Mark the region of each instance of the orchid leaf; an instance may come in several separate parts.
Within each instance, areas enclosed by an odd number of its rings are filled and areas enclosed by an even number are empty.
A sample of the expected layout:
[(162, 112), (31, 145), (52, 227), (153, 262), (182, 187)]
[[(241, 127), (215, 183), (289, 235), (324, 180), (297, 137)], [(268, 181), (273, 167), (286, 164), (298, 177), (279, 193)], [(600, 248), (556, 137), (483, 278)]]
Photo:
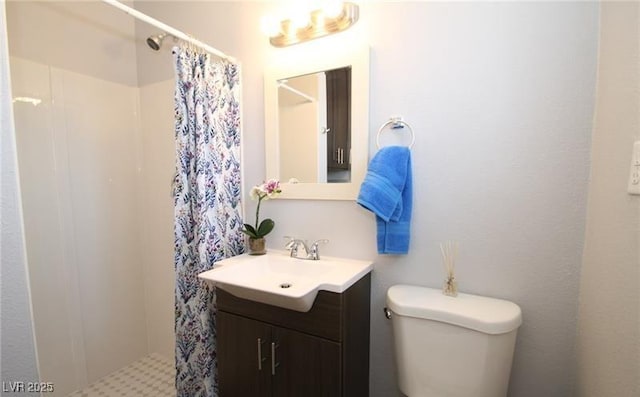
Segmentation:
[(249, 237), (253, 238), (257, 238), (261, 237), (258, 235), (258, 233), (252, 225), (248, 224), (244, 224), (244, 230), (241, 231), (249, 236)]
[(263, 237), (270, 233), (273, 229), (275, 225), (275, 222), (271, 219), (267, 218), (262, 221), (259, 226), (256, 234), (260, 237)]

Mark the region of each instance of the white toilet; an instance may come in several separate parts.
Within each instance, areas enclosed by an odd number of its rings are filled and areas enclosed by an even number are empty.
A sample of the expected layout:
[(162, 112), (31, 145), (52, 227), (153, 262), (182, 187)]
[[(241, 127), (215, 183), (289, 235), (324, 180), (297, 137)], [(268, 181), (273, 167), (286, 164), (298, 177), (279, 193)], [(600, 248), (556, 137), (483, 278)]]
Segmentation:
[(443, 295), (441, 290), (407, 285), (395, 285), (387, 291), (387, 316), (391, 318), (394, 337), (395, 351), (400, 390), (409, 397), (506, 397), (517, 331), (522, 322), (521, 310), (518, 305), (508, 301), (466, 294), (451, 297)]

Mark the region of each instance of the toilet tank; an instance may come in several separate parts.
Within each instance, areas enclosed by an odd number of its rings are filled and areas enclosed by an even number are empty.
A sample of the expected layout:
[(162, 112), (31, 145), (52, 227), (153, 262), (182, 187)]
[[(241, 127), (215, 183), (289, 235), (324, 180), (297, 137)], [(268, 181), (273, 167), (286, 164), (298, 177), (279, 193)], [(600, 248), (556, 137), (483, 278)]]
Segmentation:
[(522, 322), (521, 309), (510, 301), (460, 293), (457, 297), (446, 296), (438, 289), (406, 285), (395, 285), (387, 291), (387, 306), (390, 311), (394, 337), (395, 353), (400, 391), (410, 397), (506, 397), (517, 331)]

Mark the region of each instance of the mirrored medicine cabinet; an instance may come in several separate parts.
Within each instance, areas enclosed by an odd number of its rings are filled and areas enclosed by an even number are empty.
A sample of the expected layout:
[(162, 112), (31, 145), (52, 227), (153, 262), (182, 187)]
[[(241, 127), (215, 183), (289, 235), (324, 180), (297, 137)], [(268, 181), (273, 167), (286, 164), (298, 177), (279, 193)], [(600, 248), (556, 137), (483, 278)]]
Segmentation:
[(282, 198), (301, 199), (355, 200), (366, 170), (368, 150), (369, 48), (364, 47), (357, 49), (332, 50), (322, 54), (314, 53), (311, 57), (302, 52), (295, 56), (278, 58), (265, 73), (265, 127), (266, 173), (268, 178), (277, 178), (281, 181), (283, 193)]

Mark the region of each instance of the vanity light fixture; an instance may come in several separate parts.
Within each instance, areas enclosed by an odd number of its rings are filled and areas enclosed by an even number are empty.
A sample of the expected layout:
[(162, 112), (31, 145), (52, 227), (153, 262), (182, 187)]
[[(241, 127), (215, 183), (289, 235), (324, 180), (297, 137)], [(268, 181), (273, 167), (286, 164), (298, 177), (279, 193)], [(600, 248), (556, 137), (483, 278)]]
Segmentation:
[(271, 45), (278, 47), (283, 47), (325, 36), (345, 30), (357, 22), (359, 15), (359, 6), (353, 3), (333, 0), (328, 0), (323, 7), (309, 11), (308, 13), (298, 13), (295, 15), (279, 21), (274, 18), (267, 17), (263, 17), (262, 22), (262, 29), (269, 37)]

